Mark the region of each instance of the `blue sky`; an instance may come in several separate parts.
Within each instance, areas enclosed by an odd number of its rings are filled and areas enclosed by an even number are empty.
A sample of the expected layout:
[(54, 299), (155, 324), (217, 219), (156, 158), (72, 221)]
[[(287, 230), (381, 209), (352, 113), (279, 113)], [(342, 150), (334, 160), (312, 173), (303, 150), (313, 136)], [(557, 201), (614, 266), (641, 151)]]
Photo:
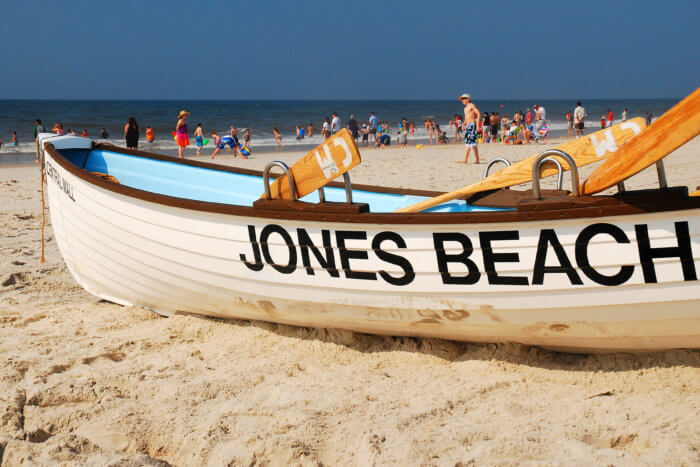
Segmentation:
[(465, 90), (480, 99), (557, 98), (643, 98), (684, 96), (700, 85), (700, 56), (697, 37), (700, 1), (482, 1), (331, 2), (205, 1), (35, 2), (0, 0), (0, 39), (4, 45), (0, 49), (0, 98), (173, 99), (448, 99)]

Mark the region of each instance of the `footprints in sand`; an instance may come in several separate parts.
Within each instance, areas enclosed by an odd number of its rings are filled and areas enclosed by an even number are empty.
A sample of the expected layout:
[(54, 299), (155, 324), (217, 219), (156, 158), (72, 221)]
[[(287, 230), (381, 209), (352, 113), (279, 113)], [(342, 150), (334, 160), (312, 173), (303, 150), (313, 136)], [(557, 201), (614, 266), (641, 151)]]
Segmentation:
[(107, 352), (96, 356), (87, 357), (82, 360), (82, 363), (94, 367), (103, 367), (107, 364), (120, 362), (125, 358), (125, 354), (118, 352)]
[(24, 278), (22, 273), (12, 273), (0, 284), (4, 287), (17, 286), (23, 286)]

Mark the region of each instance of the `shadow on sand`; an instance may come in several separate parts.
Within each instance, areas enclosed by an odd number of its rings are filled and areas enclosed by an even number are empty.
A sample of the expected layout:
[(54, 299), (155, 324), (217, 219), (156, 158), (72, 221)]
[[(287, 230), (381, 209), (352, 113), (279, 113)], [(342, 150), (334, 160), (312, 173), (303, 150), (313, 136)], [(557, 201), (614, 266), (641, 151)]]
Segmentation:
[(400, 337), (373, 335), (341, 329), (334, 329), (302, 327), (259, 321), (215, 318), (192, 314), (197, 318), (217, 321), (227, 325), (242, 327), (253, 326), (276, 334), (283, 337), (341, 345), (358, 352), (366, 353), (389, 352), (416, 352), (442, 359), (449, 362), (475, 361), (499, 361), (553, 370), (580, 371), (607, 371), (616, 372), (655, 368), (666, 368), (683, 366), (700, 368), (700, 350), (682, 349), (655, 352), (578, 354), (553, 351), (537, 347), (514, 343), (486, 344), (478, 344), (452, 341), (435, 338)]

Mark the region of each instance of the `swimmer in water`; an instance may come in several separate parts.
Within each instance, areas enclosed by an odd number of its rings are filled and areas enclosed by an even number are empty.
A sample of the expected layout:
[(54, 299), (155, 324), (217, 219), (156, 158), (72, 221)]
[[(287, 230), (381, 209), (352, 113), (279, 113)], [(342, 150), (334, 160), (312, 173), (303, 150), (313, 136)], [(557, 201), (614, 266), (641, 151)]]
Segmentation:
[(19, 145), (19, 141), (17, 135), (18, 134), (14, 131), (13, 130), (12, 135), (11, 142), (10, 142), (13, 147), (17, 147)]
[(152, 127), (151, 126), (147, 126), (146, 129), (145, 134), (146, 132), (146, 138), (148, 143), (153, 143), (155, 138), (154, 131)]
[(202, 123), (197, 123), (197, 127), (194, 133), (195, 135), (196, 144), (197, 148), (196, 155), (199, 156), (202, 148), (204, 144), (203, 141)]

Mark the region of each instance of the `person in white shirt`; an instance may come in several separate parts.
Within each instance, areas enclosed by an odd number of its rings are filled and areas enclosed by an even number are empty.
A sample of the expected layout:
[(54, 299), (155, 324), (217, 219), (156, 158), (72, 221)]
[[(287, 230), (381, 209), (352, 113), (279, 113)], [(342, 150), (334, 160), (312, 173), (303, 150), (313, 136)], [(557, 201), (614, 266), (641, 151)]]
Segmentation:
[(583, 136), (584, 122), (585, 117), (587, 116), (584, 108), (581, 103), (582, 102), (577, 102), (577, 106), (574, 111), (574, 118), (576, 137)]
[(541, 128), (544, 124), (546, 121), (546, 111), (544, 107), (540, 105), (535, 105), (534, 107), (536, 111), (536, 115), (535, 117), (536, 121), (535, 126), (537, 130), (541, 129)]
[(340, 130), (341, 129), (340, 120), (336, 113), (333, 113), (333, 117), (331, 123), (331, 131), (333, 134)]

